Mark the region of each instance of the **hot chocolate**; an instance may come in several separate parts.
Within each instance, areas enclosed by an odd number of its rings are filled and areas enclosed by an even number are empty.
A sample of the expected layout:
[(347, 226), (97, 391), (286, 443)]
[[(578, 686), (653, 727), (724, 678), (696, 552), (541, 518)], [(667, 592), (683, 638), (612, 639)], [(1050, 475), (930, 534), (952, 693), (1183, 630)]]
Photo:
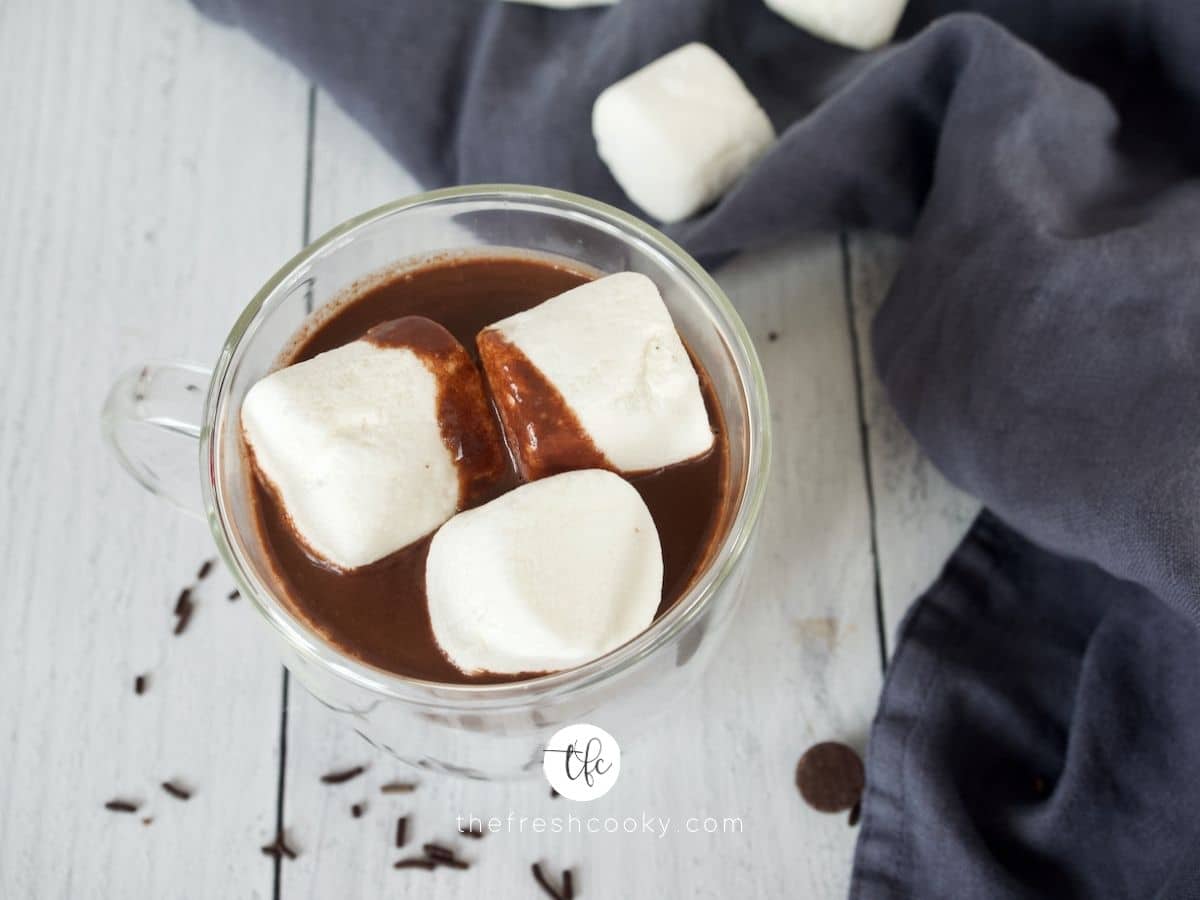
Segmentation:
[[(559, 446), (563, 424), (578, 426), (566, 409), (547, 420), (546, 411), (560, 409), (563, 401), (521, 355), (511, 356), (507, 343), (499, 346), (504, 370), (525, 378), (503, 388), (516, 394), (538, 392), (529, 405), (540, 418), (517, 429), (509, 418), (494, 417), (497, 389), (482, 378), (476, 339), (491, 326), (593, 280), (596, 275), (541, 258), (514, 256), (449, 257), (372, 281), (318, 316), (296, 340), (280, 363), (288, 367), (350, 344), (410, 349), (439, 377), (436, 406), (444, 440), (456, 464), (457, 510), (473, 509), (515, 489), (527, 477), (554, 474), (544, 466), (557, 461), (556, 471), (579, 468), (617, 468), (595, 447), (575, 466), (560, 453), (540, 457), (531, 474), (529, 447), (538, 447), (539, 429), (546, 425), (547, 446)], [(433, 533), (364, 565), (338, 565), (300, 534), (297, 519), (282, 500), (278, 484), (266, 477), (247, 452), (247, 476), (253, 483), (258, 531), (282, 595), (296, 614), (337, 648), (369, 664), (397, 674), (441, 683), (494, 683), (536, 676), (544, 671), (465, 673), (449, 661), (434, 635), (426, 592), (426, 564)], [(728, 509), (728, 434), (708, 376), (692, 357), (714, 440), (704, 454), (654, 470), (621, 472), (644, 501), (662, 544), (662, 592), (655, 618), (671, 608), (704, 569), (724, 531)]]

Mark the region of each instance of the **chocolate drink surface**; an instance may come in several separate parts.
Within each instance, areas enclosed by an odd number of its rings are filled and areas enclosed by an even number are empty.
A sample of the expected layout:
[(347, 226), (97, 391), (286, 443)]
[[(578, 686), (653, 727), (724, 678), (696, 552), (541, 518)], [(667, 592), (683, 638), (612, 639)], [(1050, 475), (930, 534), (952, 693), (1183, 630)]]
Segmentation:
[[(425, 594), (425, 562), (432, 534), (374, 563), (351, 571), (337, 571), (310, 554), (295, 532), (275, 494), (247, 464), (247, 477), (253, 480), (256, 524), (283, 596), (296, 615), (343, 652), (392, 673), (435, 682), (455, 684), (510, 682), (542, 673), (465, 675), (447, 660), (434, 639)], [(281, 363), (291, 365), (361, 338), (376, 325), (409, 316), (422, 316), (441, 324), (475, 357), (477, 334), (490, 324), (527, 309), (592, 279), (591, 275), (548, 260), (514, 256), (449, 257), (372, 282), (331, 309), (299, 337)], [(629, 480), (643, 498), (659, 531), (664, 563), (663, 595), (656, 617), (672, 607), (702, 571), (723, 534), (727, 510), (728, 434), (707, 374), (697, 365), (702, 391), (716, 439), (707, 455), (656, 471), (632, 475)], [(515, 467), (506, 457), (503, 471), (471, 493), (467, 506), (480, 505), (521, 483)]]

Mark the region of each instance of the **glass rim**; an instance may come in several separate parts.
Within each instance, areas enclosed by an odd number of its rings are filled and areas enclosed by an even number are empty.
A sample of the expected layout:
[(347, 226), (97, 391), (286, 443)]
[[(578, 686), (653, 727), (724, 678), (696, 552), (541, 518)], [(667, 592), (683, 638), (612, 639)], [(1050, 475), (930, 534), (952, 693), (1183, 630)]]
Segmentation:
[[(238, 317), (223, 344), (205, 399), (199, 452), (205, 515), (219, 552), (241, 590), (290, 647), (326, 670), (371, 692), (402, 701), (435, 707), (522, 704), (537, 695), (575, 691), (617, 675), (667, 645), (683, 628), (708, 608), (749, 546), (764, 503), (771, 450), (770, 418), (765, 378), (757, 352), (742, 319), (717, 283), (683, 248), (654, 227), (617, 208), (583, 196), (551, 188), (514, 184), (478, 184), (426, 191), (386, 203), (342, 222), (303, 248), (268, 279)], [(231, 371), (243, 342), (271, 297), (307, 264), (371, 224), (407, 210), (465, 201), (505, 201), (570, 209), (585, 216), (591, 223), (615, 228), (626, 242), (641, 241), (681, 269), (716, 309), (715, 321), (738, 374), (747, 420), (746, 481), (738, 507), (717, 550), (694, 583), (672, 607), (636, 637), (603, 656), (579, 666), (525, 680), (492, 684), (449, 684), (392, 673), (356, 659), (334, 645), (297, 617), (260, 578), (233, 538), (217, 457), (220, 442), (213, 439), (228, 398)]]

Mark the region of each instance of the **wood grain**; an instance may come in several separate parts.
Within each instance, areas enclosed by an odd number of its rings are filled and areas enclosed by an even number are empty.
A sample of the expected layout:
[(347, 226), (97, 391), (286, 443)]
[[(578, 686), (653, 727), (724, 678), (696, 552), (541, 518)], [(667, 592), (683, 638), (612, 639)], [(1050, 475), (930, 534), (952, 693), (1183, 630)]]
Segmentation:
[[(302, 207), (304, 82), (238, 35), (206, 24), (185, 4), (146, 0), (104, 5), (74, 0), (9, 0), (0, 11), (0, 270), (5, 274), (0, 335), (0, 490), (6, 511), (0, 522), (0, 711), (0, 897), (268, 897), (272, 888), (272, 868), (257, 850), (274, 819), (279, 665), (263, 650), (250, 608), (224, 600), (231, 581), (218, 570), (196, 591), (197, 612), (183, 637), (171, 637), (174, 595), (213, 551), (207, 529), (141, 492), (102, 445), (98, 417), (108, 383), (122, 369), (146, 357), (186, 356), (212, 362), (235, 314), (272, 270), (298, 247)], [(137, 816), (106, 812), (101, 806), (116, 796), (141, 802)], [(195, 789), (185, 804), (158, 788), (168, 778)], [(147, 671), (148, 690), (135, 697), (133, 678)]]
[(921, 451), (892, 408), (876, 372), (869, 342), (870, 322), (885, 297), (903, 257), (904, 243), (883, 234), (852, 234), (846, 241), (850, 293), (858, 347), (858, 359), (862, 377), (862, 402), (874, 503), (874, 518), (884, 625), (888, 650), (894, 646), (896, 629), (915, 598), (931, 584), (979, 511), (979, 503), (947, 482)]

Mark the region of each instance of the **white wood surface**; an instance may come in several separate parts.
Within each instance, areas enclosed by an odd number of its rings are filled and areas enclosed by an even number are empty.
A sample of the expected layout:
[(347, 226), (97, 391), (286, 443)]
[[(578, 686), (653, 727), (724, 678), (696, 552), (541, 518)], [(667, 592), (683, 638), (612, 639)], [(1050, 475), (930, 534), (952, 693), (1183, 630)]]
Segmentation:
[(903, 257), (903, 242), (883, 235), (857, 234), (846, 239), (848, 293), (854, 317), (862, 385), (861, 400), (873, 492), (874, 526), (879, 568), (882, 616), (887, 652), (894, 648), (897, 627), (914, 599), (932, 583), (978, 513), (979, 503), (950, 484), (929, 462), (896, 415), (875, 372), (869, 342), (871, 317), (881, 304)]
[[(225, 601), (229, 579), (216, 572), (197, 594), (197, 611), (185, 635), (171, 637), (173, 599), (213, 550), (205, 525), (182, 517), (140, 490), (116, 465), (101, 443), (98, 416), (108, 383), (123, 368), (146, 357), (177, 355), (211, 361), (235, 314), (270, 271), (300, 245), (306, 84), (239, 35), (211, 28), (181, 4), (151, 0), (109, 4), (47, 0), (5, 0), (0, 15), (0, 272), (4, 273), (0, 338), (0, 487), (4, 509), (0, 539), (0, 713), (0, 896), (7, 898), (271, 897), (273, 873), (256, 848), (274, 818), (280, 683), (278, 664), (266, 654), (250, 608)], [(144, 803), (139, 817), (109, 813), (101, 805), (117, 795)], [(176, 777), (197, 791), (186, 805), (164, 794), (158, 784)], [(149, 671), (150, 691), (134, 697), (133, 678)]]
[[(0, 523), (0, 897), (535, 897), (527, 866), (535, 860), (575, 869), (580, 897), (844, 897), (856, 831), (841, 817), (811, 813), (791, 786), (795, 760), (812, 742), (832, 737), (863, 746), (880, 685), (875, 556), (888, 630), (944, 558), (973, 508), (937, 479), (885, 405), (865, 351), (867, 321), (900, 257), (897, 245), (874, 238), (811, 236), (740, 258), (717, 274), (758, 340), (771, 389), (776, 441), (771, 493), (747, 601), (720, 658), (663, 728), (646, 737), (614, 793), (588, 806), (588, 814), (671, 817), (677, 830), (668, 836), (498, 834), (460, 846), (478, 864), (468, 872), (395, 872), (391, 839), (396, 814), (411, 815), (412, 841), (453, 837), (456, 815), (567, 815), (570, 801), (550, 799), (544, 782), (490, 786), (422, 775), (417, 793), (384, 798), (377, 785), (406, 772), (375, 753), (293, 683), (283, 709), (280, 670), (249, 606), (225, 601), (229, 578), (218, 571), (198, 591), (198, 611), (186, 635), (172, 638), (170, 605), (211, 549), (205, 528), (141, 493), (101, 446), (97, 417), (108, 382), (125, 366), (155, 356), (212, 361), (235, 314), (271, 272), (300, 246), (306, 224), (313, 237), (347, 216), (415, 189), (412, 179), (338, 110), (285, 65), (238, 33), (207, 25), (185, 3), (144, 0), (98, 5), (76, 0), (6, 0), (0, 11), (0, 267), (6, 276), (0, 337), (0, 487), (7, 507)], [(257, 849), (272, 837), (278, 804), (300, 858), (277, 867)], [(742, 833), (709, 836), (679, 833), (683, 818), (740, 816)], [(318, 783), (324, 771), (361, 762), (371, 767), (363, 778), (335, 789)], [(101, 809), (117, 796), (141, 801), (152, 824)], [(172, 777), (196, 790), (190, 803), (176, 802), (157, 787)], [(147, 695), (134, 697), (132, 679), (149, 671)], [(348, 807), (365, 798), (368, 813), (355, 821)], [(280, 726), (288, 747), (281, 772)]]

